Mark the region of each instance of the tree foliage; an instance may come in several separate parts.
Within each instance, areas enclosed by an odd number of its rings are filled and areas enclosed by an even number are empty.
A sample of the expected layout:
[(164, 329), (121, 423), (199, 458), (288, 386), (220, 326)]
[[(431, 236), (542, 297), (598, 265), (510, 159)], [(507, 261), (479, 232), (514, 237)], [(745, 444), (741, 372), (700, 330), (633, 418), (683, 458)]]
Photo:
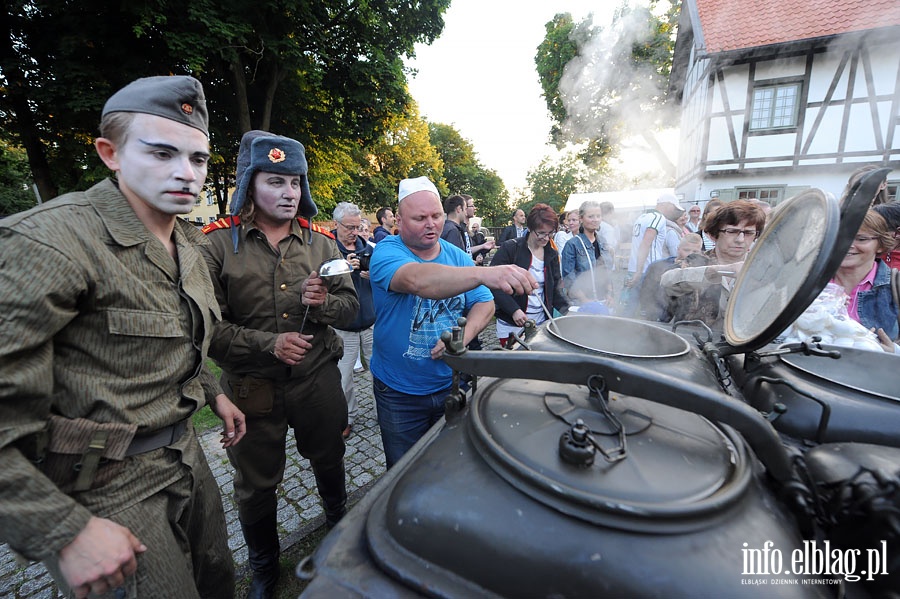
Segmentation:
[(402, 113), (409, 100), (402, 58), (414, 54), (414, 43), (429, 43), (440, 33), (449, 0), (424, 0), (413, 3), (402, 0), (199, 0), (186, 4), (169, 0), (134, 0), (112, 4), (107, 0), (11, 0), (6, 3), (0, 46), (0, 118), (10, 141), (26, 149), (33, 178), (47, 198), (69, 189), (83, 188), (105, 174), (89, 145), (96, 132), (100, 109), (111, 93), (137, 77), (172, 73), (193, 75), (203, 82), (210, 110), (213, 157), (209, 180), (216, 189), (222, 210), (241, 134), (256, 127), (304, 141), (311, 167), (323, 168), (323, 178), (311, 178), (317, 196), (330, 202), (346, 193), (340, 186), (351, 184), (352, 175), (342, 175), (337, 168), (350, 170), (360, 156), (351, 148), (378, 140), (395, 114)]
[(509, 211), (508, 202), (509, 195), (504, 184), (496, 172), (483, 166), (478, 159), (472, 143), (463, 137), (453, 126), (440, 123), (431, 123), (429, 127), (430, 140), (444, 164), (444, 176), (449, 194), (467, 194), (475, 198), (478, 214), (485, 224), (491, 225), (499, 219), (505, 220)]
[(588, 179), (585, 167), (576, 155), (570, 154), (556, 160), (546, 158), (534, 169), (528, 172), (526, 179), (531, 192), (531, 198), (522, 202), (517, 206), (528, 212), (536, 203), (544, 203), (550, 205), (557, 213), (562, 211), (570, 194), (582, 191)]
[(601, 163), (615, 152), (624, 137), (641, 134), (654, 148), (664, 167), (674, 172), (674, 168), (653, 138), (653, 130), (671, 122), (672, 115), (667, 111), (665, 91), (674, 49), (674, 31), (679, 8), (678, 1), (651, 0), (648, 7), (623, 6), (617, 11), (611, 24), (606, 28), (593, 25), (591, 16), (576, 25), (569, 14), (559, 14), (546, 25), (547, 33), (538, 50), (535, 61), (553, 124), (550, 135), (559, 148), (568, 143), (583, 145), (582, 158), (590, 166)]
[(357, 204), (372, 211), (382, 206), (393, 206), (396, 202), (398, 180), (411, 177), (426, 176), (434, 182), (443, 196), (448, 192), (444, 176), (444, 166), (438, 153), (430, 142), (428, 124), (419, 114), (415, 103), (411, 102), (406, 113), (396, 115), (389, 119), (386, 131), (377, 139), (362, 150), (359, 161), (363, 166), (355, 175), (355, 185), (358, 190)]
[(0, 217), (18, 212), (33, 207), (36, 203), (36, 198), (26, 183), (30, 179), (28, 175), (29, 168), (25, 152), (22, 148), (11, 146), (0, 139)]

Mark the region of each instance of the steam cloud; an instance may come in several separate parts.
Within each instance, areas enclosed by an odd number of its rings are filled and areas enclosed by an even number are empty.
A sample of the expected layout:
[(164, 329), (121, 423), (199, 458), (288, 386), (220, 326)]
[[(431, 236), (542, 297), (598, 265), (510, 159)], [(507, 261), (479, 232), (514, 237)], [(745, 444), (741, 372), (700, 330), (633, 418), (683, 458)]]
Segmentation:
[(667, 82), (651, 65), (634, 61), (631, 55), (632, 46), (644, 44), (653, 38), (654, 33), (649, 21), (649, 9), (637, 6), (608, 26), (594, 29), (590, 38), (580, 49), (579, 54), (566, 65), (559, 87), (561, 97), (566, 107), (569, 118), (562, 126), (563, 133), (575, 144), (587, 139), (602, 138), (615, 147), (623, 143), (633, 144), (637, 136), (645, 139), (643, 165), (658, 164), (662, 175), (674, 176), (672, 169), (677, 146), (671, 145), (663, 150), (667, 157), (661, 161), (655, 136), (664, 125), (670, 127), (680, 121), (677, 111), (664, 105)]

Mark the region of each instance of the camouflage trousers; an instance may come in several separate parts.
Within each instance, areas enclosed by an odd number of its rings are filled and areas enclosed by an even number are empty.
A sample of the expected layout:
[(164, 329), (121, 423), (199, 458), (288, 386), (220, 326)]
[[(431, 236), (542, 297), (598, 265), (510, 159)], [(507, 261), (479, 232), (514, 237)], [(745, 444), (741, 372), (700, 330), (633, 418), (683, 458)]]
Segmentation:
[[(140, 502), (110, 516), (110, 520), (128, 528), (148, 549), (137, 556), (137, 572), (126, 581), (123, 587), (109, 592), (103, 598), (128, 599), (137, 598), (232, 599), (234, 595), (235, 573), (232, 555), (228, 545), (226, 526), (219, 488), (201, 452), (200, 459), (194, 460), (187, 474), (174, 483)], [(56, 560), (48, 560), (43, 563), (64, 592), (74, 596), (65, 585)]]

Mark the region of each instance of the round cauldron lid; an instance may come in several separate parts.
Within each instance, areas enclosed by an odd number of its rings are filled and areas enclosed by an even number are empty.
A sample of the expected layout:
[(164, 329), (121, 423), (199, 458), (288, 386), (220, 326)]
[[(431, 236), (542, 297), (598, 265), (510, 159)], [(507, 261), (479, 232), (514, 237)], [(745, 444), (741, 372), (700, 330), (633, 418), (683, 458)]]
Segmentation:
[(894, 354), (853, 348), (825, 345), (824, 349), (840, 351), (841, 356), (839, 369), (831, 360), (823, 360), (820, 356), (797, 353), (786, 354), (779, 356), (780, 360), (794, 368), (845, 389), (859, 392), (898, 402), (900, 398), (895, 376), (873, 376), (873, 373), (884, 373), (895, 372), (898, 365), (897, 358)]
[(687, 354), (690, 350), (690, 346), (686, 340), (672, 332), (641, 321), (623, 318), (582, 314), (571, 314), (552, 319), (545, 328), (551, 335), (577, 347), (595, 352), (630, 358), (668, 358)]
[(817, 189), (810, 189), (785, 201), (772, 212), (761, 236), (755, 243), (738, 276), (726, 309), (724, 331), (726, 339), (736, 353), (752, 351), (770, 343), (800, 316), (825, 287), (839, 266), (860, 226), (872, 201), (890, 169), (873, 170), (847, 191), (839, 208), (837, 201)]
[(623, 529), (661, 533), (708, 525), (710, 515), (720, 512), (743, 495), (749, 480), (750, 471), (743, 443), (707, 420), (695, 414), (632, 397), (610, 394), (609, 410), (621, 424), (625, 434), (625, 458), (608, 462), (598, 450), (592, 465), (577, 465), (563, 458), (558, 439), (580, 418), (600, 445), (612, 454), (621, 441), (613, 420), (604, 415), (587, 387), (530, 380), (505, 379), (492, 382), (474, 403), (469, 421), (472, 439), (480, 454), (496, 473), (525, 494), (561, 512), (592, 522)]

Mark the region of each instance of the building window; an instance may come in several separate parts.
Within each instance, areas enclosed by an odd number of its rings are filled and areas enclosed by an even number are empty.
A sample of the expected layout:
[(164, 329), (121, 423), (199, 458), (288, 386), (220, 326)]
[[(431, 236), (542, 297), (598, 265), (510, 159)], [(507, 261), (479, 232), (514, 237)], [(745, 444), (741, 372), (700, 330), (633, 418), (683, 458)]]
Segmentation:
[(777, 129), (795, 127), (797, 123), (798, 106), (800, 94), (800, 83), (760, 87), (753, 90), (752, 112), (750, 126), (750, 130)]
[(900, 183), (888, 181), (887, 186), (887, 193), (889, 201), (898, 201), (898, 190), (900, 190)]
[(208, 217), (209, 223), (212, 223), (216, 221), (216, 217), (214, 216), (210, 216)]
[(216, 203), (215, 200), (215, 195), (212, 189), (206, 191), (207, 197), (207, 206), (210, 206)]
[(783, 192), (783, 188), (744, 188), (739, 190), (738, 188), (737, 199), (741, 200), (756, 199), (764, 201), (773, 206), (777, 204), (782, 198)]

